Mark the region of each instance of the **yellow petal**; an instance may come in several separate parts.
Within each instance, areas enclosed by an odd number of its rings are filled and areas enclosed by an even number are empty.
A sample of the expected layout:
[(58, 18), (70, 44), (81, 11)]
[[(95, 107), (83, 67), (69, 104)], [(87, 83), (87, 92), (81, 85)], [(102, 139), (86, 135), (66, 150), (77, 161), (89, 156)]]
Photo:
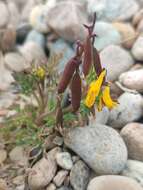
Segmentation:
[(85, 105), (90, 108), (91, 107), (92, 107), (95, 102), (96, 98), (99, 94), (101, 87), (101, 86), (103, 82), (103, 80), (106, 74), (106, 72), (107, 71), (103, 70), (99, 77), (96, 81), (91, 82), (91, 83), (89, 87), (89, 91), (88, 89), (87, 95), (85, 101)]
[(99, 100), (97, 107), (99, 112), (102, 111), (103, 105), (102, 101), (102, 97), (100, 97)]
[(118, 104), (118, 103), (112, 100), (110, 94), (110, 87), (108, 86), (107, 85), (103, 91), (102, 96), (102, 97), (104, 104), (110, 109), (111, 109), (117, 106)]

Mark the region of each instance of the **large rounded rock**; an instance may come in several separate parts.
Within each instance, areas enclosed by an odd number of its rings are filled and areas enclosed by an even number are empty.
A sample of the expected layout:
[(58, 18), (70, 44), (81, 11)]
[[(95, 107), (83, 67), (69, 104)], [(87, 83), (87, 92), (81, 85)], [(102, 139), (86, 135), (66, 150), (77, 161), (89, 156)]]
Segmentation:
[(108, 122), (108, 125), (113, 127), (116, 128), (120, 128), (124, 127), (127, 123), (138, 120), (142, 115), (143, 107), (143, 99), (141, 95), (139, 94), (135, 94), (126, 92), (120, 96), (118, 100), (119, 104), (117, 107), (112, 110), (111, 110)]
[(120, 83), (124, 85), (122, 86), (124, 86), (130, 89), (137, 90), (139, 92), (143, 92), (143, 69), (139, 69), (137, 70), (129, 71), (121, 74), (119, 78)]
[(117, 79), (121, 73), (126, 71), (133, 65), (134, 61), (130, 54), (125, 50), (119, 46), (115, 45), (111, 45), (107, 47), (100, 53), (101, 61), (102, 65), (107, 69), (107, 76), (109, 80), (113, 80), (112, 81)]
[(11, 26), (15, 27), (19, 24), (20, 20), (20, 15), (17, 7), (15, 3), (11, 1), (9, 1), (7, 5), (9, 13), (9, 25), (13, 25)]
[[(121, 36), (119, 32), (114, 28), (112, 24), (105, 22), (103, 22), (99, 21), (101, 22), (96, 22), (95, 26), (94, 31), (97, 35), (98, 36), (95, 41), (94, 44), (94, 45), (98, 50), (102, 50), (103, 49), (109, 45), (114, 44), (119, 44), (121, 41)], [(106, 32), (106, 36), (105, 34)]]
[(118, 190), (142, 190), (142, 187), (134, 180), (130, 178), (121, 176), (106, 175), (104, 176), (96, 177), (93, 179), (91, 181), (88, 186), (87, 190), (115, 190), (115, 189)]
[(96, 173), (101, 174), (116, 174), (123, 170), (127, 160), (127, 150), (125, 145), (122, 139), (118, 133), (113, 129), (109, 127), (104, 125), (97, 124), (94, 126), (87, 126), (83, 128), (79, 127), (80, 128), (71, 129), (66, 135), (64, 139), (65, 143), (68, 147), (79, 155)]
[(132, 53), (135, 59), (141, 61), (143, 61), (143, 53), (142, 55), (143, 49), (143, 37), (141, 36), (139, 36), (134, 44), (132, 48)]
[(0, 1), (0, 11), (1, 9), (0, 14), (0, 19), (1, 17), (0, 22), (0, 28), (1, 28), (7, 25), (9, 20), (9, 14), (6, 4), (4, 2)]
[(121, 132), (121, 136), (122, 136), (127, 146), (128, 151), (129, 155), (129, 158), (137, 160), (143, 161), (143, 124), (135, 123), (132, 123), (128, 124), (123, 128)]
[(138, 161), (134, 160), (128, 160), (126, 166), (122, 172), (122, 175), (135, 179), (139, 184), (140, 182), (140, 184), (143, 188), (143, 162)]

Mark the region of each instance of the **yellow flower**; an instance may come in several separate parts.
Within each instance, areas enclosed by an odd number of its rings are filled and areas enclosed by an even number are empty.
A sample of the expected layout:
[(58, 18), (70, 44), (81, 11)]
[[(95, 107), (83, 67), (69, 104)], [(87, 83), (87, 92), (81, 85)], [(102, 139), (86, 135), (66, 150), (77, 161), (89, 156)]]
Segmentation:
[(85, 101), (85, 105), (90, 108), (94, 105), (96, 98), (99, 94), (104, 78), (106, 74), (106, 70), (103, 70), (99, 77), (96, 81), (94, 81), (90, 84), (89, 89), (87, 93), (87, 95)]
[(106, 86), (102, 93), (102, 99), (106, 107), (109, 107), (107, 108), (111, 109), (117, 106), (118, 104), (118, 103), (112, 100), (110, 94), (110, 87), (108, 86)]
[(35, 72), (36, 76), (40, 79), (44, 79), (44, 78), (46, 74), (45, 70), (41, 67), (39, 67)]

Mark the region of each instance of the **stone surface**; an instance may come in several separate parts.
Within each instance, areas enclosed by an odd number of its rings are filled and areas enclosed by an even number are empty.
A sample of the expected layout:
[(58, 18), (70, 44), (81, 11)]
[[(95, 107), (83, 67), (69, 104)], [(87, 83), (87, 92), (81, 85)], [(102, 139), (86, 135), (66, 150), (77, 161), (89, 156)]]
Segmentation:
[[(47, 22), (49, 26), (50, 27), (61, 37), (68, 41), (75, 42), (75, 40), (80, 40), (85, 38), (85, 30), (83, 26), (83, 23), (88, 23), (87, 20), (86, 10), (84, 4), (79, 2), (71, 1), (62, 1), (58, 3), (57, 3), (53, 6), (49, 8), (47, 3), (47, 10), (48, 8), (47, 15)], [(58, 17), (55, 17), (55, 15), (58, 15)]]
[(101, 20), (113, 21), (120, 20), (125, 21), (123, 20), (128, 20), (138, 11), (139, 7), (139, 6), (135, 0), (129, 0), (131, 1), (123, 0), (114, 0), (116, 1), (108, 0), (88, 0), (88, 12), (91, 14), (93, 14), (93, 12), (97, 12), (98, 18)]
[(68, 171), (64, 170), (60, 170), (56, 175), (53, 180), (54, 184), (58, 187), (60, 187), (63, 183), (67, 175), (68, 175)]
[(132, 48), (132, 53), (135, 59), (141, 61), (143, 61), (143, 53), (142, 55), (143, 47), (143, 37), (141, 36), (139, 36), (135, 42)]
[(50, 30), (49, 29), (46, 19), (46, 15), (47, 13), (46, 6), (41, 4), (36, 6), (32, 9), (32, 10), (30, 14), (30, 16), (29, 21), (32, 27), (36, 30), (42, 33), (46, 33)]
[(136, 39), (136, 34), (135, 30), (131, 24), (130, 23), (116, 22), (114, 23), (113, 24), (113, 25), (116, 29), (121, 35), (122, 41), (122, 45), (126, 48), (130, 49), (133, 45)]
[(119, 104), (117, 107), (112, 110), (111, 110), (108, 122), (108, 125), (113, 127), (116, 128), (120, 128), (124, 127), (127, 123), (138, 120), (142, 115), (143, 107), (143, 100), (141, 95), (140, 94), (136, 94), (125, 92), (120, 96), (118, 100)]
[(83, 161), (80, 160), (77, 162), (76, 163), (72, 169), (70, 175), (70, 182), (72, 186), (74, 189), (75, 190), (86, 190), (88, 182), (89, 182), (90, 172), (89, 168), (87, 166)]
[(7, 190), (8, 188), (8, 187), (5, 180), (4, 180), (0, 178), (0, 190)]
[(66, 134), (65, 139), (65, 144), (71, 149), (79, 155), (96, 173), (101, 174), (116, 174), (122, 171), (126, 163), (127, 159), (127, 150), (125, 144), (119, 134), (113, 129), (107, 126), (99, 124), (95, 124), (95, 125), (91, 127), (87, 126), (83, 128), (78, 128), (72, 129)]
[(121, 74), (119, 78), (120, 83), (124, 85), (122, 86), (128, 87), (126, 88), (137, 90), (139, 92), (143, 92), (143, 84), (142, 86), (143, 82), (143, 69), (139, 69), (137, 70), (129, 71)]
[(101, 51), (100, 55), (101, 59), (101, 64), (102, 62), (103, 67), (107, 69), (107, 78), (112, 81), (117, 79), (121, 73), (126, 71), (133, 65), (134, 61), (129, 52), (125, 50), (119, 46), (115, 45), (111, 45), (105, 48), (105, 49)]
[(102, 176), (96, 177), (90, 181), (89, 185), (88, 186), (87, 190), (108, 190), (106, 189), (113, 190), (123, 190), (121, 189), (128, 190), (142, 190), (142, 187), (134, 180), (130, 178), (122, 176), (104, 175), (106, 176)]
[(138, 161), (134, 160), (128, 160), (126, 166), (122, 172), (122, 175), (125, 176), (135, 179), (139, 184), (140, 182), (140, 184), (143, 188), (143, 162)]
[(5, 161), (7, 157), (7, 153), (6, 150), (2, 149), (0, 149), (0, 165)]
[(28, 183), (31, 190), (38, 190), (43, 188), (49, 184), (54, 177), (56, 173), (57, 169), (57, 166), (55, 158), (57, 153), (60, 152), (60, 148), (56, 148), (47, 153), (47, 158), (43, 158), (36, 163), (33, 167), (31, 172), (29, 174), (28, 179)]
[(26, 62), (25, 58), (23, 56), (16, 52), (10, 52), (12, 53), (7, 53), (4, 58), (5, 64), (8, 69), (12, 71), (19, 72), (20, 72), (28, 68), (28, 64)]
[(56, 190), (56, 188), (55, 184), (51, 183), (50, 183), (46, 189), (47, 190)]
[(73, 166), (73, 164), (71, 156), (68, 152), (61, 152), (63, 153), (58, 153), (56, 156), (56, 160), (58, 165), (64, 169), (70, 170)]
[(0, 11), (1, 9), (0, 14), (0, 19), (1, 17), (0, 22), (0, 28), (1, 28), (7, 25), (9, 20), (9, 15), (7, 7), (5, 3), (1, 1), (0, 2)]
[(143, 16), (143, 9), (140, 9), (134, 16), (132, 22), (133, 26), (137, 27), (141, 20), (142, 20)]
[(127, 146), (129, 157), (129, 158), (137, 160), (143, 161), (143, 124), (137, 123), (131, 123), (129, 124), (128, 124), (123, 128), (121, 132), (121, 136), (122, 136)]
[(16, 146), (14, 149), (13, 148), (9, 154), (10, 160), (15, 163), (19, 165), (21, 165), (26, 166), (28, 163), (28, 156), (27, 156), (25, 151), (23, 147), (21, 146)]
[[(95, 26), (94, 31), (97, 35), (96, 39), (95, 40), (94, 45), (98, 50), (102, 50), (103, 49), (109, 45), (114, 44), (119, 44), (121, 41), (121, 36), (120, 34), (112, 24), (105, 22), (99, 21), (101, 22), (97, 21), (99, 22), (96, 22)], [(106, 32), (106, 36), (105, 34)]]

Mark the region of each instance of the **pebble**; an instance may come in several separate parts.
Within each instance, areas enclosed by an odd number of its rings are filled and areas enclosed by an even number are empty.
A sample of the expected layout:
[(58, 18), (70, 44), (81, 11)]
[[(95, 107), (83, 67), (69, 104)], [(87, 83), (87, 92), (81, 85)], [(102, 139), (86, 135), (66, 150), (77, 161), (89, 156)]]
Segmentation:
[(110, 175), (104, 175), (106, 176), (102, 176), (96, 177), (90, 181), (89, 185), (88, 186), (87, 190), (108, 190), (106, 189), (113, 190), (123, 190), (121, 189), (128, 190), (142, 190), (142, 187), (134, 180), (130, 178), (122, 176)]
[(88, 0), (88, 10), (89, 14), (93, 14), (95, 11), (97, 14), (97, 15), (100, 20), (113, 21), (125, 21), (131, 19), (137, 11), (138, 11), (139, 7), (138, 3), (134, 0), (127, 1), (123, 0), (114, 0), (116, 1), (108, 0)]
[(141, 69), (135, 70), (126, 72), (121, 74), (119, 78), (120, 83), (124, 86), (130, 89), (137, 90), (137, 91), (142, 93), (143, 91), (143, 68)]
[(0, 19), (1, 17), (0, 22), (0, 28), (1, 28), (5, 27), (8, 23), (9, 19), (9, 14), (6, 4), (2, 1), (0, 1), (0, 11), (1, 9), (0, 14)]
[(11, 150), (9, 154), (10, 160), (18, 165), (26, 166), (28, 163), (28, 158), (24, 149), (22, 146), (17, 146)]
[(100, 54), (101, 62), (103, 66), (103, 68), (106, 68), (107, 70), (107, 76), (108, 80), (109, 80), (113, 81), (117, 79), (121, 73), (127, 71), (134, 63), (134, 61), (129, 52), (122, 48), (122, 47), (115, 45), (111, 45), (102, 50)]
[(76, 162), (72, 169), (70, 173), (70, 182), (72, 186), (74, 189), (75, 190), (86, 190), (88, 182), (89, 182), (90, 172), (89, 168), (87, 166), (83, 161), (79, 160), (80, 161)]
[(126, 176), (132, 178), (138, 182), (143, 188), (143, 162), (142, 162), (135, 160), (128, 160), (126, 166), (122, 172), (121, 175)]
[(47, 190), (56, 190), (56, 188), (55, 184), (51, 183), (50, 183), (46, 189)]
[(143, 107), (143, 99), (141, 95), (140, 94), (136, 94), (125, 92), (120, 96), (118, 100), (119, 104), (117, 107), (110, 111), (109, 119), (108, 121), (108, 125), (113, 127), (116, 128), (120, 128), (124, 127), (127, 123), (138, 120), (142, 115)]
[(32, 27), (36, 30), (41, 33), (47, 33), (49, 32), (49, 28), (46, 20), (46, 13), (47, 15), (46, 6), (41, 4), (36, 6), (32, 9), (32, 10), (29, 17), (29, 21)]
[(12, 71), (19, 72), (23, 71), (28, 68), (28, 64), (26, 62), (25, 58), (23, 56), (16, 52), (9, 52), (11, 53), (7, 53), (4, 58), (5, 64), (8, 69)]
[(0, 165), (3, 164), (4, 160), (5, 161), (7, 157), (7, 151), (3, 149), (0, 149)]
[(29, 173), (28, 178), (28, 182), (30, 190), (38, 190), (43, 188), (49, 184), (54, 177), (56, 173), (57, 169), (57, 165), (56, 162), (55, 157), (58, 152), (60, 152), (60, 148), (54, 148), (56, 149), (52, 149), (49, 153), (48, 151), (47, 155), (45, 159), (44, 157), (40, 160), (32, 167), (32, 171)]
[(8, 188), (8, 187), (5, 180), (4, 180), (0, 178), (0, 190), (7, 190)]
[(60, 187), (63, 183), (67, 175), (68, 175), (68, 171), (64, 170), (60, 170), (56, 175), (53, 180), (54, 184), (58, 187)]
[(133, 45), (136, 39), (136, 34), (135, 30), (131, 24), (130, 23), (116, 22), (114, 23), (113, 24), (113, 25), (120, 34), (121, 34), (123, 48), (124, 47), (128, 49), (130, 49)]
[(59, 136), (56, 136), (53, 140), (53, 142), (55, 145), (62, 146), (64, 142), (63, 138)]
[[(121, 36), (120, 34), (112, 24), (105, 22), (101, 21), (97, 21), (99, 22), (96, 22), (95, 26), (94, 31), (97, 35), (97, 38), (95, 39), (94, 46), (95, 47), (99, 50), (101, 50), (108, 46), (112, 44), (119, 44), (121, 41)], [(105, 34), (106, 32), (106, 36)]]
[(55, 135), (54, 134), (48, 135), (47, 139), (46, 137), (44, 141), (44, 146), (46, 150), (49, 150), (55, 147), (56, 146), (53, 142), (53, 140), (55, 137)]
[(135, 42), (132, 48), (132, 50), (131, 50), (133, 55), (135, 59), (139, 61), (143, 61), (143, 53), (142, 55), (143, 49), (143, 37), (141, 36), (139, 36)]
[(73, 164), (71, 156), (68, 152), (61, 152), (63, 153), (59, 153), (56, 155), (56, 159), (57, 163), (60, 167), (64, 169), (69, 170), (73, 167)]
[(125, 126), (124, 127), (121, 131), (121, 135), (123, 138), (127, 146), (129, 157), (131, 159), (142, 161), (143, 161), (143, 124), (137, 123), (130, 123)]
[(72, 150), (79, 155), (79, 157), (83, 159), (90, 167), (92, 169), (97, 173), (100, 174), (116, 174), (122, 171), (126, 163), (127, 159), (127, 149), (123, 140), (118, 133), (113, 129), (108, 126), (103, 125), (99, 124), (95, 124), (94, 126), (85, 126), (84, 128), (80, 127), (73, 129), (70, 130), (66, 135), (64, 139), (65, 141), (66, 146)]

